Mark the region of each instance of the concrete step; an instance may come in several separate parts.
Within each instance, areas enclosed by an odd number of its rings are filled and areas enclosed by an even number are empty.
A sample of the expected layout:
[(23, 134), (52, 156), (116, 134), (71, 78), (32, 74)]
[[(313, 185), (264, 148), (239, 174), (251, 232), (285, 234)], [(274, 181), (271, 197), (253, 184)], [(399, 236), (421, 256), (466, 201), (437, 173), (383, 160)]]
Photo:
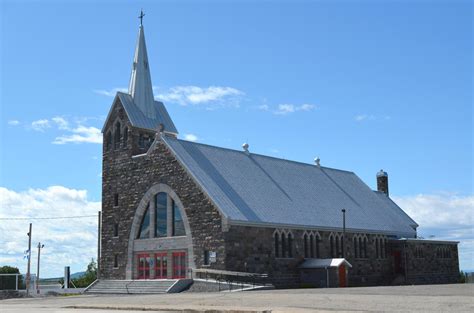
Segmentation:
[[(179, 280), (99, 280), (92, 286), (85, 291), (87, 293), (115, 294), (154, 294), (165, 293), (169, 292), (172, 288)], [(170, 292), (177, 292), (175, 287), (174, 290)]]

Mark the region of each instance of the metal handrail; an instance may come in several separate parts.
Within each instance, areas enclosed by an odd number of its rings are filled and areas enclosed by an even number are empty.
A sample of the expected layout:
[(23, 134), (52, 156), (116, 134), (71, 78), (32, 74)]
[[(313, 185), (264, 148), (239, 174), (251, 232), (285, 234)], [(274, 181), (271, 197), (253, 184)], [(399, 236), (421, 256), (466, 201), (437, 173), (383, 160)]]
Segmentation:
[[(196, 275), (196, 278), (202, 278), (200, 274), (204, 274), (206, 280), (211, 277), (208, 276), (213, 277), (218, 284), (219, 291), (221, 291), (221, 282), (226, 282), (230, 291), (232, 291), (234, 285), (240, 285), (240, 289), (244, 290), (244, 285), (250, 285), (254, 287), (257, 285), (257, 281), (268, 280), (268, 274), (264, 274), (232, 271), (212, 269), (189, 269), (191, 273), (191, 277), (193, 277), (193, 271)], [(261, 285), (265, 286), (267, 284), (263, 283)]]

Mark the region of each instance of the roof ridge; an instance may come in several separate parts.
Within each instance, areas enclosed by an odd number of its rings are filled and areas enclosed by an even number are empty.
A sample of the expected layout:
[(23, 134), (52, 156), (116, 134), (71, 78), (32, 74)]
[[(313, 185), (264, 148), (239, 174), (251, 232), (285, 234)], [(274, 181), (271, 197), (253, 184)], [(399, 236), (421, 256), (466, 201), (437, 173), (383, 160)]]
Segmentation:
[[(249, 154), (253, 156), (258, 156), (287, 162), (311, 167), (315, 167), (317, 166), (310, 163), (307, 163), (300, 161), (286, 159), (257, 153), (249, 152)], [(183, 139), (175, 138), (171, 138), (174, 140), (180, 141), (192, 144), (198, 145), (205, 146), (218, 149), (231, 151), (234, 152), (246, 154), (246, 152), (230, 148), (212, 145), (204, 143), (191, 141)], [(352, 171), (346, 170), (328, 167), (324, 166), (320, 166), (321, 169), (325, 169), (344, 172), (354, 174), (356, 174)]]

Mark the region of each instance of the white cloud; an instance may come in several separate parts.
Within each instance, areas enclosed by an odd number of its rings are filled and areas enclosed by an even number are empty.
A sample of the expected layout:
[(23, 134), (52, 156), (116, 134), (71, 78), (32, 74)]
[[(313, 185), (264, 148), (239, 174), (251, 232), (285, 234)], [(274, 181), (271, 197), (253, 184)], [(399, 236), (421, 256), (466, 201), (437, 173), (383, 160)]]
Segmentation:
[(293, 104), (279, 104), (278, 107), (273, 113), (279, 115), (287, 115), (285, 114), (293, 113), (299, 111), (311, 111), (317, 108), (316, 107), (316, 106), (312, 104), (303, 104), (298, 106)]
[(470, 226), (474, 226), (474, 196), (459, 196), (455, 194), (447, 193), (441, 193), (437, 194), (421, 194), (413, 196), (399, 197), (393, 197), (396, 202), (413, 218), (425, 227), (431, 227), (446, 228)]
[(84, 126), (79, 124), (76, 128), (68, 129), (72, 134), (63, 135), (55, 138), (55, 140), (51, 143), (55, 144), (78, 143), (93, 143), (102, 144), (102, 137), (101, 130), (95, 127), (89, 126), (91, 127)]
[[(72, 123), (63, 117), (56, 116), (49, 119), (43, 119), (32, 122), (31, 127), (33, 130), (44, 132), (48, 128), (55, 126), (55, 129), (63, 132), (63, 134), (57, 137), (51, 142), (54, 144), (81, 143), (89, 143), (102, 144), (102, 135), (100, 129), (92, 126), (86, 126), (85, 123), (93, 118), (75, 118), (73, 123)], [(70, 124), (75, 124), (74, 127)]]
[(259, 105), (257, 108), (260, 110), (265, 111), (269, 111), (270, 109), (269, 105), (265, 104), (261, 104), (263, 105)]
[(196, 135), (192, 134), (185, 134), (184, 139), (186, 140), (195, 142), (198, 141), (198, 137)]
[(354, 119), (355, 121), (360, 122), (366, 121), (385, 120), (390, 120), (391, 118), (391, 117), (386, 115), (382, 116), (375, 115), (369, 114), (359, 114), (354, 117)]
[(37, 120), (32, 122), (31, 124), (31, 128), (36, 131), (39, 131), (44, 132), (45, 130), (46, 129), (51, 127), (50, 123), (48, 119), (40, 119), (42, 120)]
[(212, 86), (208, 87), (186, 86), (178, 86), (167, 89), (167, 91), (160, 93), (155, 97), (158, 100), (166, 102), (176, 103), (184, 106), (189, 105), (206, 105), (208, 109), (219, 107), (239, 107), (239, 98), (245, 94), (241, 91), (232, 87)]
[(411, 217), (419, 224), (418, 235), (428, 239), (435, 239), (460, 241), (459, 247), (461, 268), (474, 270), (474, 195), (462, 196), (451, 193), (438, 193), (436, 194), (422, 194), (410, 196), (392, 197), (395, 202)]
[(8, 123), (8, 125), (15, 126), (19, 125), (21, 123), (17, 120), (9, 120)]
[(110, 90), (102, 90), (104, 89), (98, 90), (94, 90), (94, 92), (100, 95), (108, 96), (109, 97), (113, 97), (115, 96), (117, 92), (122, 92), (127, 93), (129, 89), (121, 87), (123, 88), (114, 88)]
[[(36, 250), (33, 245), (38, 242), (45, 244), (41, 257), (41, 271), (43, 277), (62, 276), (64, 266), (71, 266), (73, 272), (84, 270), (91, 258), (96, 258), (97, 252), (97, 213), (101, 207), (101, 203), (88, 200), (87, 190), (78, 190), (60, 186), (52, 186), (45, 189), (33, 189), (17, 192), (0, 186), (0, 218), (29, 217), (52, 217), (71, 216), (94, 215), (93, 217), (73, 219), (41, 220), (8, 220), (0, 222), (0, 265), (9, 265), (18, 267), (22, 273), (26, 273), (26, 262), (23, 258), (23, 254), (27, 247), (27, 234), (29, 222), (33, 222), (32, 239), (33, 244), (32, 255), (32, 263), (36, 262)], [(36, 267), (32, 266), (34, 273)]]
[(63, 130), (67, 130), (69, 125), (68, 121), (66, 120), (62, 117), (53, 117), (51, 120), (56, 123), (59, 129)]

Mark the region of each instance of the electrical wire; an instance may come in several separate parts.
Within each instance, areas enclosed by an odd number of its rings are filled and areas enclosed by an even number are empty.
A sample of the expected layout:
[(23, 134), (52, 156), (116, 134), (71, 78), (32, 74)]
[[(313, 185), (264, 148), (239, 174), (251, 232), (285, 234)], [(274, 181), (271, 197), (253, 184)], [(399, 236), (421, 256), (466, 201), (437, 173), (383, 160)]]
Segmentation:
[(82, 218), (97, 217), (97, 213), (96, 215), (89, 215), (75, 216), (71, 216), (51, 217), (19, 217), (5, 218), (1, 218), (0, 216), (0, 220), (45, 220), (64, 219), (69, 219)]

